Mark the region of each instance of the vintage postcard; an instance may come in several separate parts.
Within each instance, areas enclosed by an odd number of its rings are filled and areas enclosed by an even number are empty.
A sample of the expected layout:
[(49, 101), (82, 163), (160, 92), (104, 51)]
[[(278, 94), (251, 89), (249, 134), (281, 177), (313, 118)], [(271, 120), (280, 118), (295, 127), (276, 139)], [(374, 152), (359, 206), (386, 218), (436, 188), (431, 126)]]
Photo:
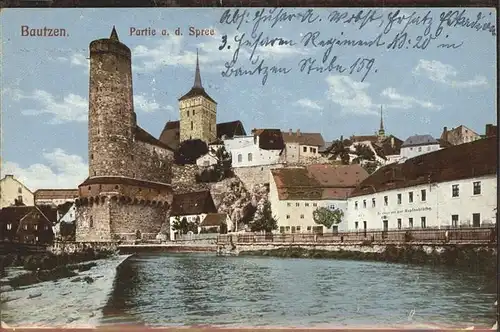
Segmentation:
[(0, 275), (2, 327), (86, 327), (113, 326), (245, 328), (274, 327), (325, 328), (445, 328), (496, 329), (497, 185), (497, 12), (491, 8), (132, 8), (124, 9), (8, 9), (1, 11), (1, 74)]

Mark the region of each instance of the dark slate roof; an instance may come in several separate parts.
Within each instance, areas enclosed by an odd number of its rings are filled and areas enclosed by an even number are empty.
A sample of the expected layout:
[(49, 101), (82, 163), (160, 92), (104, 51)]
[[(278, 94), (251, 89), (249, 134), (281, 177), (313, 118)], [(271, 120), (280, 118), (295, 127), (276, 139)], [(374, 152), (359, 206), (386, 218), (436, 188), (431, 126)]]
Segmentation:
[(135, 138), (137, 141), (141, 141), (149, 144), (170, 150), (173, 150), (170, 146), (164, 143), (157, 139), (140, 127), (136, 125), (135, 134)]
[(407, 160), (403, 163), (398, 163), (390, 164), (377, 170), (365, 180), (352, 192), (351, 196), (358, 196), (370, 194), (383, 191), (409, 187), (423, 184), (453, 181), (475, 177), (497, 174), (497, 160), (498, 154), (496, 137), (477, 140), (472, 142), (450, 147), (418, 156)]
[(227, 214), (223, 213), (208, 213), (200, 225), (201, 226), (210, 227), (214, 227), (219, 226), (224, 223), (225, 225), (227, 217)]
[(171, 216), (198, 215), (204, 213), (217, 213), (217, 210), (213, 201), (210, 191), (206, 190), (207, 191), (190, 192), (181, 194), (177, 194), (173, 196), (171, 211)]
[(160, 136), (159, 141), (168, 146), (175, 151), (178, 147), (180, 142), (180, 121), (168, 121), (165, 126)]
[(53, 224), (55, 224), (57, 221), (57, 208), (52, 206), (37, 206), (38, 210), (45, 216), (45, 218)]
[(36, 208), (33, 206), (11, 206), (7, 207), (4, 207), (4, 208), (0, 210), (0, 224), (6, 223), (9, 222), (16, 223), (20, 220), (26, 215), (30, 212), (34, 210)]
[(285, 149), (285, 146), (281, 130), (279, 129), (252, 129), (253, 134), (259, 136), (259, 148), (265, 150), (281, 150)]
[(415, 136), (411, 136), (405, 140), (401, 147), (409, 147), (425, 145), (434, 144), (439, 144), (439, 142), (430, 135), (413, 135)]
[(171, 187), (170, 184), (163, 184), (163, 183), (140, 180), (132, 178), (116, 176), (107, 177), (103, 176), (95, 176), (97, 177), (88, 178), (81, 184), (78, 186), (80, 187), (88, 185), (97, 184), (112, 184), (121, 185), (119, 184), (141, 187), (145, 188), (158, 189), (162, 190)]
[(178, 99), (180, 101), (194, 97), (201, 96), (205, 97), (206, 98), (211, 101), (211, 102), (216, 103), (215, 100), (210, 97), (203, 88), (193, 87), (190, 91)]
[(235, 136), (245, 136), (246, 132), (241, 121), (237, 120), (236, 121), (226, 122), (217, 124), (217, 137), (220, 138), (225, 135), (227, 138), (231, 138)]
[[(177, 149), (180, 143), (180, 121), (170, 121), (166, 123), (166, 124), (160, 136), (160, 141), (174, 150)], [(235, 136), (245, 136), (246, 134), (245, 130), (241, 121), (237, 120), (236, 121), (226, 122), (217, 124), (216, 131), (217, 129), (217, 138), (220, 139), (224, 136), (231, 138)]]

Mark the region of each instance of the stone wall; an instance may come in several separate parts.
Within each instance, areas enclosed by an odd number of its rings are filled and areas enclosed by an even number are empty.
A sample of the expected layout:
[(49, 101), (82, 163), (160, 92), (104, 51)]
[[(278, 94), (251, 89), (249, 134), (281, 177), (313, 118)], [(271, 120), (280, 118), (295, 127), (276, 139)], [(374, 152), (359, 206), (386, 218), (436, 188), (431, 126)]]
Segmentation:
[(255, 166), (247, 167), (243, 167), (233, 168), (234, 173), (241, 181), (245, 186), (247, 190), (251, 190), (255, 185), (259, 185), (269, 183), (270, 176), (270, 169), (282, 168), (284, 166), (281, 164), (274, 164), (276, 165)]
[(228, 255), (233, 256), (242, 255), (282, 257), (305, 258), (321, 258), (367, 260), (409, 264), (423, 264), (455, 266), (469, 270), (482, 271), (488, 273), (497, 274), (496, 261), (497, 251), (496, 244), (472, 244), (462, 245), (458, 244), (438, 245), (400, 245), (392, 244), (388, 245), (338, 244), (321, 245), (316, 243), (284, 244), (261, 243), (251, 244), (237, 244), (235, 238), (232, 242), (218, 245), (217, 251), (219, 255)]
[(76, 208), (76, 241), (81, 242), (94, 241), (98, 242), (103, 241), (111, 241), (110, 214), (109, 200), (103, 204), (81, 205)]
[(131, 158), (134, 160), (126, 161), (132, 163), (134, 170), (132, 177), (139, 179), (169, 184), (171, 183), (172, 179), (173, 152), (172, 151), (143, 142), (139, 141), (134, 141)]
[(56, 242), (47, 248), (47, 251), (52, 253), (56, 255), (66, 254), (70, 254), (82, 252), (90, 248), (97, 252), (102, 251), (106, 251), (110, 252), (118, 250), (118, 245), (114, 242)]
[(97, 242), (119, 240), (135, 240), (137, 229), (141, 232), (141, 239), (154, 239), (159, 232), (163, 223), (165, 222), (169, 205), (160, 202), (128, 200), (120, 198), (110, 197), (102, 197), (103, 201), (78, 205), (76, 215), (76, 241), (81, 242)]
[(198, 191), (206, 190), (210, 190), (210, 185), (206, 183), (196, 183), (196, 174), (200, 173), (200, 168), (196, 165), (176, 165), (174, 164), (172, 168), (173, 171), (172, 188), (176, 194)]
[(168, 208), (164, 205), (158, 205), (126, 204), (114, 203), (112, 202), (110, 209), (110, 217), (113, 222), (111, 224), (111, 232), (119, 236), (121, 240), (132, 240), (136, 239), (136, 233), (138, 229), (141, 234), (141, 239), (147, 240), (154, 239), (160, 231), (162, 225), (166, 220)]

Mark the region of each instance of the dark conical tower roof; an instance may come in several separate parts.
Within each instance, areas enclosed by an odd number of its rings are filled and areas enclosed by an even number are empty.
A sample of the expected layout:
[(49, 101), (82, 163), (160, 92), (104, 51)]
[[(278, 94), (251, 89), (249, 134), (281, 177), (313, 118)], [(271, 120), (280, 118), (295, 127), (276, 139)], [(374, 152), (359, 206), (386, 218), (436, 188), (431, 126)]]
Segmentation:
[(119, 42), (119, 39), (116, 31), (115, 26), (113, 26), (111, 34), (109, 39), (114, 40)]
[(195, 75), (194, 82), (193, 86), (189, 92), (180, 98), (179, 97), (179, 101), (187, 99), (198, 96), (202, 96), (215, 103), (217, 103), (207, 94), (202, 85), (200, 69), (199, 62), (199, 58), (198, 51), (197, 49), (196, 62)]
[(195, 78), (193, 86), (193, 88), (199, 88), (203, 89), (201, 79), (201, 77), (199, 65), (199, 60), (198, 51), (197, 49), (196, 65), (195, 74)]

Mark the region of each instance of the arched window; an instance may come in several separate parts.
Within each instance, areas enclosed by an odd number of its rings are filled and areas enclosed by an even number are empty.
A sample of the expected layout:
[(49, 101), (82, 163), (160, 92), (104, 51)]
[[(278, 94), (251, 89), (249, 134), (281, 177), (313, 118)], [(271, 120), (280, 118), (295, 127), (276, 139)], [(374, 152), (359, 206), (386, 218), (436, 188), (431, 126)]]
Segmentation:
[(93, 218), (94, 217), (90, 216), (89, 223), (89, 227), (92, 228), (93, 226)]
[(191, 130), (193, 130), (194, 126), (193, 121), (191, 121)]
[(252, 153), (248, 153), (248, 161), (251, 162), (252, 160)]
[(242, 162), (242, 155), (240, 154), (238, 154), (238, 162)]

